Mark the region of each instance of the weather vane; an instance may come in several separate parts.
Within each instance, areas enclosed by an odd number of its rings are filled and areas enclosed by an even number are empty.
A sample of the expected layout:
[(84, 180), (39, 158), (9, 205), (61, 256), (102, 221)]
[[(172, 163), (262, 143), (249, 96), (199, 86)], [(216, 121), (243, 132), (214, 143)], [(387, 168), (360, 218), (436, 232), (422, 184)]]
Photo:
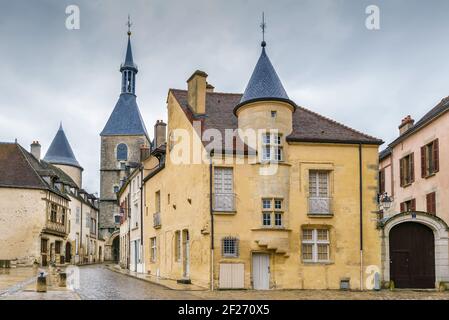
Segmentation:
[(260, 26), (262, 30), (262, 34), (263, 40), (261, 44), (262, 47), (265, 47), (266, 46), (265, 37), (264, 39), (265, 33), (266, 25), (264, 17), (264, 12), (262, 12), (262, 24), (261, 22)]
[(134, 24), (132, 24), (130, 19), (130, 15), (128, 13), (128, 20), (126, 25), (128, 26), (128, 36), (132, 35), (131, 34), (131, 26)]

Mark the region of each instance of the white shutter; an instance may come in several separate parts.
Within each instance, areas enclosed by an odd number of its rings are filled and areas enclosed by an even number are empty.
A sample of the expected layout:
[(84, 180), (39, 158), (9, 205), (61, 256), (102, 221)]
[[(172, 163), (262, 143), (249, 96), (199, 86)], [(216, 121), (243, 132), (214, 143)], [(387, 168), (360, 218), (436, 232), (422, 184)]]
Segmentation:
[(244, 264), (239, 263), (235, 264), (225, 263), (220, 263), (219, 285), (221, 289), (240, 289), (244, 288)]
[(215, 204), (215, 210), (219, 210), (228, 211), (233, 209), (233, 168), (214, 168), (214, 182)]

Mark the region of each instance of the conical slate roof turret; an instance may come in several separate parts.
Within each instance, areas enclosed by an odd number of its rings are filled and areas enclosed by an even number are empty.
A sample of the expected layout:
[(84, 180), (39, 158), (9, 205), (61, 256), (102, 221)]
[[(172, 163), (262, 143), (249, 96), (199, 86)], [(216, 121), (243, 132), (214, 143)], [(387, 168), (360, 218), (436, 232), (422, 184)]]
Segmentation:
[(273, 66), (267, 55), (264, 46), (262, 52), (256, 65), (240, 102), (245, 102), (251, 100), (265, 98), (272, 98), (289, 99), (289, 98)]
[(67, 165), (82, 168), (78, 162), (75, 156), (66, 136), (62, 127), (62, 122), (43, 160), (50, 163), (55, 164)]
[(265, 49), (266, 43), (264, 40), (262, 43), (262, 51), (260, 56), (249, 81), (239, 104), (235, 107), (234, 112), (235, 113), (239, 107), (245, 104), (258, 101), (282, 101), (290, 104), (296, 109), (296, 104), (289, 98), (267, 54)]

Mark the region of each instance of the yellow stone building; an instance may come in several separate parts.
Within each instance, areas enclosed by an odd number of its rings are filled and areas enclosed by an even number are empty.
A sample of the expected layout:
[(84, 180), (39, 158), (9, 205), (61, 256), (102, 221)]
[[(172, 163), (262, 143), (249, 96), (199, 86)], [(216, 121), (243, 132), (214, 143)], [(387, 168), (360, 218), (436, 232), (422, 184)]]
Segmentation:
[(261, 54), (244, 94), (218, 93), (206, 80), (208, 74), (197, 70), (187, 81), (187, 90), (169, 89), (167, 101), (168, 114), (167, 133), (168, 140), (165, 144), (165, 126), (156, 133), (150, 156), (145, 160), (143, 234), (145, 269), (150, 274), (211, 288), (298, 289), (337, 289), (341, 287), (372, 289), (381, 265), (380, 233), (376, 227), (378, 148), (382, 141), (359, 132), (297, 105), (289, 99), (269, 59), (263, 41)]

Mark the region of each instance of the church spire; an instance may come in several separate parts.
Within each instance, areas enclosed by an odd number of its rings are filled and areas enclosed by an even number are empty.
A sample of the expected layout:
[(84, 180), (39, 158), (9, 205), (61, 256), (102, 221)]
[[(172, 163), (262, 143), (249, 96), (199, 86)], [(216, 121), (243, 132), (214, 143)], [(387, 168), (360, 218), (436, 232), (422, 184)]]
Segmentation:
[(120, 71), (122, 74), (122, 86), (121, 93), (131, 94), (135, 95), (135, 85), (136, 75), (138, 71), (137, 65), (134, 64), (132, 52), (131, 41), (131, 28), (132, 24), (130, 20), (130, 16), (128, 14), (128, 23), (127, 21), (128, 31), (127, 33), (128, 37), (128, 41), (125, 59), (124, 63), (121, 66)]

